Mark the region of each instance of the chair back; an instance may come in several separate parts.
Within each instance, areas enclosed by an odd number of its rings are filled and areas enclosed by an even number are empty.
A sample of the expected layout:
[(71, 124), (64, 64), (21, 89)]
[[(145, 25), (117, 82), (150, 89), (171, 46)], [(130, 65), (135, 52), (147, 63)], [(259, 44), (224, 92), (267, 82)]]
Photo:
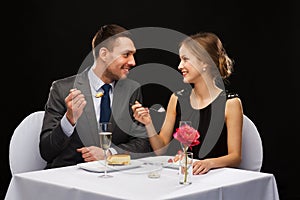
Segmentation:
[(9, 152), (9, 160), (10, 168), (12, 175), (18, 173), (39, 170), (44, 169), (46, 165), (46, 161), (42, 159), (40, 153), (39, 149), (40, 133), (43, 119), (44, 115), (44, 111), (37, 111), (32, 113), (25, 118), (15, 129), (10, 141)]
[(242, 139), (242, 160), (238, 168), (255, 171), (260, 171), (262, 166), (263, 158), (263, 147), (261, 138), (256, 126), (255, 125), (244, 113), (243, 118)]

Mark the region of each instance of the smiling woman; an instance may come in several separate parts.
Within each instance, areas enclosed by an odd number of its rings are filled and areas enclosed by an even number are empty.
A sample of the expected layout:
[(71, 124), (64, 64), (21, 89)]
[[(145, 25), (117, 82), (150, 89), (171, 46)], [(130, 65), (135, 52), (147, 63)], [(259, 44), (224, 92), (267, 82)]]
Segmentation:
[(241, 151), (242, 123), (243, 113), (241, 101), (238, 95), (230, 95), (225, 89), (224, 84), (233, 71), (233, 62), (228, 56), (223, 46), (221, 41), (216, 34), (209, 32), (200, 32), (183, 39), (179, 46), (180, 61), (178, 68), (182, 75), (183, 81), (188, 84), (185, 88), (175, 91), (170, 97), (164, 122), (159, 132), (156, 131), (148, 108), (144, 107), (139, 103), (132, 106), (135, 119), (144, 124), (147, 130), (151, 145), (157, 155), (170, 154), (175, 155), (181, 147), (177, 142), (173, 140), (173, 136), (178, 138), (178, 134), (172, 135), (179, 126), (179, 121), (191, 121), (194, 129), (201, 133), (200, 137), (194, 147), (190, 150), (197, 160), (193, 165), (193, 171), (194, 175), (207, 173), (210, 169), (224, 167), (237, 167), (241, 160)]

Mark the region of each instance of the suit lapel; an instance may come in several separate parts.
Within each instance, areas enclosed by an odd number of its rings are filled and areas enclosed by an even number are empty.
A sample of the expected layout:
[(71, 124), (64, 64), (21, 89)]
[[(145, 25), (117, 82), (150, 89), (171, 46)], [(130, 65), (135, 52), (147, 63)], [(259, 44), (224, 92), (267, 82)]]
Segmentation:
[[(114, 91), (113, 103), (112, 110), (113, 124), (113, 128), (116, 127), (126, 133), (130, 133), (131, 126), (133, 122), (132, 121), (130, 111), (129, 113), (130, 108), (129, 104), (130, 102), (130, 98), (134, 90), (134, 88), (130, 83), (130, 82), (125, 79), (126, 80), (119, 80), (115, 86)], [(131, 101), (132, 104), (135, 101)], [(117, 133), (112, 133), (115, 134)]]
[(87, 74), (88, 70), (86, 70), (86, 71), (80, 74), (76, 77), (75, 85), (85, 96), (87, 103), (84, 109), (84, 111), (78, 121), (76, 125), (76, 129), (79, 136), (84, 146), (99, 146), (100, 144), (98, 133), (98, 124), (96, 118), (93, 101), (88, 78)]

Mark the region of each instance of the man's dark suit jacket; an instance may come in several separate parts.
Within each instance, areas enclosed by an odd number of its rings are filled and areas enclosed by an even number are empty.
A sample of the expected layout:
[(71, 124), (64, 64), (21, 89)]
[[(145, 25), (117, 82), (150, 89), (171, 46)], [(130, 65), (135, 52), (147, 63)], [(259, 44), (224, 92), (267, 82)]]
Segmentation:
[[(97, 129), (98, 125), (97, 119), (95, 113), (93, 101), (90, 86), (88, 78), (88, 68), (79, 74), (52, 82), (52, 84), (47, 102), (45, 106), (45, 114), (40, 137), (40, 151), (42, 158), (46, 160), (47, 164), (46, 168), (52, 168), (73, 165), (84, 161), (76, 149), (85, 146), (100, 146), (100, 143)], [(133, 159), (146, 156), (151, 150), (150, 144), (147, 135), (146, 131), (144, 126), (134, 121), (132, 117), (132, 112), (130, 104), (137, 100), (142, 102), (142, 96), (140, 86), (137, 82), (129, 79), (118, 80), (114, 88), (114, 95), (112, 105), (112, 113), (110, 121), (113, 125), (112, 147), (116, 149), (120, 153), (129, 153)], [(73, 133), (70, 137), (66, 136), (61, 127), (60, 121), (66, 111), (66, 106), (64, 101), (71, 88), (78, 88), (85, 96), (87, 103), (83, 113), (77, 122), (76, 127)]]

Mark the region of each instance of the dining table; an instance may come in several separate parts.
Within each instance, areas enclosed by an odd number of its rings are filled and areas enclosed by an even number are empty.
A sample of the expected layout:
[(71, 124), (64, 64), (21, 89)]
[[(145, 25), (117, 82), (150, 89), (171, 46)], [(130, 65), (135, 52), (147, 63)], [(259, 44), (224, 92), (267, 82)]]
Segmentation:
[[(118, 166), (107, 167), (107, 173), (113, 176), (110, 178), (101, 178), (100, 175), (103, 174), (103, 163), (97, 162), (84, 163), (71, 166), (20, 173), (13, 175), (4, 200), (90, 200), (99, 199), (104, 200), (123, 199), (141, 200), (174, 199), (237, 200), (279, 200), (279, 198), (275, 176), (273, 174), (267, 173), (227, 167), (215, 169), (211, 169), (208, 173), (200, 175), (192, 175), (192, 183), (188, 185), (179, 184), (179, 169), (175, 163), (170, 163), (168, 157), (162, 156), (155, 156), (146, 158), (132, 159), (132, 164), (126, 167)], [(163, 167), (158, 178), (148, 178), (149, 170), (147, 167), (150, 162), (159, 161)]]

